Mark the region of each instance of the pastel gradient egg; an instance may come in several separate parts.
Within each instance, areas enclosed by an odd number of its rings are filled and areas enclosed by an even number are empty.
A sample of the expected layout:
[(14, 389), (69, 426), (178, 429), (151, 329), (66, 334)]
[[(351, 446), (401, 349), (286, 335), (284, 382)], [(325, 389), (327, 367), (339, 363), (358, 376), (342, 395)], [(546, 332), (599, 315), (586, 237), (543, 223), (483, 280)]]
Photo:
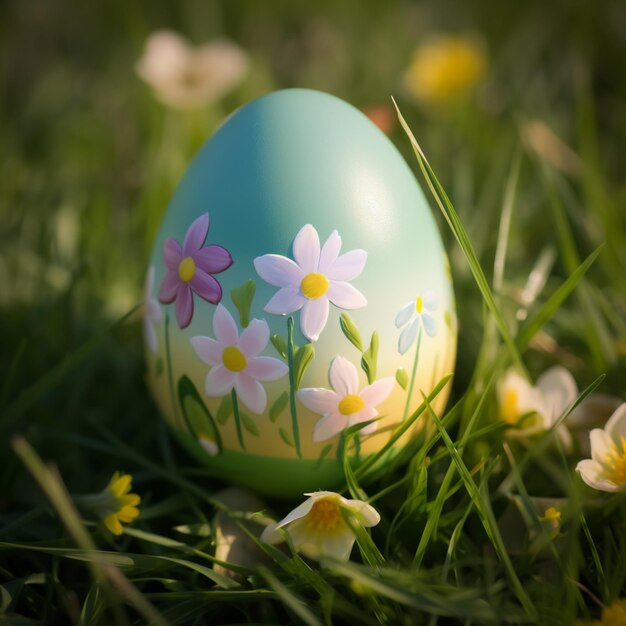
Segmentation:
[[(456, 319), (449, 267), (433, 217), (414, 175), (388, 138), (358, 110), (333, 96), (311, 90), (293, 89), (268, 94), (235, 111), (204, 145), (190, 165), (166, 211), (150, 259), (146, 283), (145, 332), (149, 384), (157, 404), (180, 441), (207, 469), (207, 473), (275, 497), (287, 498), (315, 490), (337, 488), (344, 480), (344, 460), (355, 466), (372, 457), (380, 469), (429, 421), (427, 410), (415, 420), (412, 413), (453, 369), (456, 350)], [(451, 383), (440, 388), (431, 405), (435, 411), (443, 412)]]

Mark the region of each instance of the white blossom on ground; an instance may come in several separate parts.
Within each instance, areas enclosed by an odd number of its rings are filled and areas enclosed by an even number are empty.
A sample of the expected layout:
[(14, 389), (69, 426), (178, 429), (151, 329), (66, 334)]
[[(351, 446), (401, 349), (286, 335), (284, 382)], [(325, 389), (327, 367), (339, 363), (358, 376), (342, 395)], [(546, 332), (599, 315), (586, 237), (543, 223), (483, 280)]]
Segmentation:
[(328, 491), (321, 491), (307, 494), (308, 499), (288, 514), (285, 518), (265, 528), (261, 536), (262, 540), (273, 545), (284, 540), (279, 530), (284, 529), (289, 535), (295, 549), (312, 558), (318, 559), (325, 556), (329, 556), (342, 560), (348, 560), (355, 540), (355, 535), (342, 514), (342, 510), (350, 512), (354, 517), (354, 521), (364, 527), (372, 527), (379, 523), (380, 515), (372, 506), (363, 501), (347, 499), (336, 493)]

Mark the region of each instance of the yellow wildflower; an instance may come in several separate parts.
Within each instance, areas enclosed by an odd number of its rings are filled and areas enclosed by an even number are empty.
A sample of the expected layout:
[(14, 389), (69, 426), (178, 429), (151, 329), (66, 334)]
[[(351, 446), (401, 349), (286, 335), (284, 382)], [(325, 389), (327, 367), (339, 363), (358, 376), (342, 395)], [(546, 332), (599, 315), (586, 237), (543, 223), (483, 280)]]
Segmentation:
[(440, 36), (424, 44), (416, 49), (404, 78), (405, 85), (410, 94), (427, 106), (449, 105), (465, 95), (483, 79), (487, 69), (487, 59), (482, 42), (466, 36)]
[(601, 618), (600, 620), (576, 620), (576, 626), (626, 626), (626, 598), (616, 599), (611, 605), (603, 607)]
[(123, 474), (116, 471), (105, 489), (106, 495), (113, 496), (107, 508), (107, 514), (102, 516), (103, 523), (113, 534), (120, 535), (123, 531), (121, 522), (128, 523), (132, 522), (139, 514), (139, 510), (137, 507), (141, 500), (140, 496), (130, 492), (132, 485), (132, 476), (128, 474)]

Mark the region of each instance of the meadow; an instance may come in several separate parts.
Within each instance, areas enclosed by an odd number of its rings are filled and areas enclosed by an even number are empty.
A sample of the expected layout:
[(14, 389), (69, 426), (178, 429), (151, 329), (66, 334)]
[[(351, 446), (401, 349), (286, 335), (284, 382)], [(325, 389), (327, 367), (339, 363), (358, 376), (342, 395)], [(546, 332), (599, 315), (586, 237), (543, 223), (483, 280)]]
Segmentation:
[[(255, 624), (626, 624), (626, 422), (619, 410), (626, 398), (626, 181), (623, 152), (626, 140), (626, 5), (618, 0), (541, 3), (328, 1), (312, 3), (230, 1), (80, 3), (76, 0), (12, 2), (0, 4), (0, 220), (0, 625)], [(382, 477), (348, 471), (342, 497), (367, 502), (381, 519), (366, 529), (347, 513), (344, 520), (357, 541), (349, 559), (302, 554), (293, 542), (275, 546), (258, 540), (257, 524), (284, 517), (299, 502), (265, 501), (259, 511), (245, 513), (215, 497), (229, 483), (189, 457), (167, 428), (146, 386), (142, 321), (147, 260), (168, 202), (194, 154), (228, 114), (259, 95), (289, 87), (306, 87), (334, 94), (366, 113), (390, 138), (409, 163), (426, 194), (449, 257), (456, 300), (459, 343), (450, 399), (442, 416), (424, 402), (419, 415), (430, 423)], [(150, 37), (164, 29), (184, 38), (187, 53), (221, 38), (231, 42), (205, 83), (200, 60), (190, 80), (171, 86), (148, 57)], [(231, 529), (243, 546), (237, 562), (224, 562), (219, 527)]]

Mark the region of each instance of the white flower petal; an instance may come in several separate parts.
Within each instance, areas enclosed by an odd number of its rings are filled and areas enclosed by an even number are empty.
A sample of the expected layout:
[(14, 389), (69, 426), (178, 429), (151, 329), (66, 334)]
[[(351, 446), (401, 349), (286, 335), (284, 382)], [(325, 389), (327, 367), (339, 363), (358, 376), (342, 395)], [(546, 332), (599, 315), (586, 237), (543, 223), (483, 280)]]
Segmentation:
[(387, 377), (375, 381), (374, 383), (363, 388), (359, 394), (366, 404), (372, 407), (374, 407), (381, 403), (388, 397), (392, 390), (395, 383), (395, 377)]
[(341, 238), (336, 230), (334, 230), (324, 244), (321, 251), (318, 271), (323, 274), (328, 275), (330, 269), (337, 259), (341, 248)]
[(439, 304), (439, 300), (437, 294), (431, 290), (426, 290), (422, 295), (422, 300), (424, 307), (428, 310), (433, 311), (437, 310)]
[(376, 509), (364, 501), (356, 500), (349, 500), (346, 507), (354, 514), (361, 525), (365, 527), (372, 527), (376, 525), (380, 522), (380, 516)]
[(622, 436), (626, 438), (626, 403), (623, 403), (616, 409), (607, 422), (604, 429), (616, 443), (620, 442)]
[[(378, 415), (378, 411), (374, 407), (366, 406), (357, 412), (348, 416), (348, 426), (351, 426), (374, 419)], [(362, 428), (358, 433), (365, 435), (370, 434), (376, 430), (378, 426), (378, 422), (374, 422)]]
[(260, 537), (262, 541), (272, 545), (279, 543), (283, 540), (281, 533), (278, 532), (277, 524), (274, 523), (267, 526), (263, 531)]
[(221, 304), (218, 304), (215, 311), (213, 319), (213, 328), (215, 337), (220, 344), (225, 347), (237, 344), (239, 338), (237, 326), (235, 320), (225, 307)]
[(251, 411), (257, 414), (263, 413), (267, 404), (267, 396), (264, 388), (259, 382), (244, 372), (239, 372), (235, 378), (234, 387), (238, 397), (245, 406)]
[(294, 509), (286, 516), (283, 519), (276, 523), (276, 528), (281, 528), (297, 520), (306, 516), (311, 510), (315, 501), (317, 498), (311, 496), (301, 504)]
[(338, 355), (332, 361), (329, 372), (329, 378), (331, 385), (341, 398), (351, 394), (358, 394), (358, 372), (355, 366), (347, 359)]
[(233, 388), (235, 381), (236, 374), (235, 373), (220, 365), (212, 369), (207, 376), (205, 382), (205, 392), (207, 396), (213, 397), (217, 397), (225, 395), (230, 392)]
[(212, 366), (221, 366), (223, 362), (222, 354), (223, 356), (224, 346), (211, 338), (200, 336), (196, 336), (189, 339), (193, 349), (199, 358), (205, 363)]
[(620, 487), (611, 481), (607, 480), (603, 475), (603, 467), (597, 461), (586, 459), (581, 461), (577, 465), (576, 470), (580, 473), (581, 477), (586, 484), (595, 489), (608, 492), (616, 492), (621, 490)]
[(429, 337), (434, 337), (437, 333), (437, 323), (435, 319), (427, 312), (423, 311), (421, 318), (424, 328), (426, 332)]
[(569, 371), (562, 367), (557, 366), (551, 368), (542, 374), (537, 381), (537, 386), (544, 398), (544, 406), (551, 425), (576, 399), (578, 395), (578, 391), (576, 383), (573, 377)]
[(323, 296), (314, 300), (307, 300), (303, 306), (300, 316), (300, 327), (303, 335), (312, 342), (317, 341), (327, 322), (329, 313), (329, 302), (327, 298)]
[(146, 303), (146, 310), (145, 314), (148, 319), (154, 324), (161, 322), (163, 317), (162, 311), (157, 300), (150, 298)]
[(541, 413), (542, 407), (540, 394), (528, 381), (525, 377), (521, 376), (518, 372), (511, 368), (504, 375), (499, 381), (497, 387), (498, 400), (501, 408), (507, 394), (512, 391), (516, 394), (516, 406), (517, 416), (520, 417), (527, 413), (537, 411)]
[(326, 415), (337, 412), (338, 408), (338, 404), (341, 398), (335, 391), (322, 388), (302, 388), (297, 393), (297, 397), (302, 404), (310, 410), (320, 415)]
[(343, 415), (340, 413), (333, 413), (322, 418), (316, 422), (313, 434), (313, 440), (315, 443), (324, 441), (333, 437), (348, 427), (348, 416)]
[(612, 439), (605, 430), (597, 428), (592, 430), (590, 433), (591, 453), (592, 459), (600, 463), (604, 462), (608, 453), (609, 453), (614, 449), (615, 445)]
[(247, 375), (261, 381), (272, 381), (280, 379), (288, 373), (289, 369), (285, 363), (275, 358), (262, 356), (260, 357), (254, 357), (249, 360), (245, 372)]
[(305, 274), (317, 272), (319, 267), (320, 253), (320, 243), (318, 234), (315, 228), (311, 224), (307, 224), (300, 229), (293, 242), (293, 255), (296, 262)]
[(158, 339), (157, 335), (156, 330), (150, 318), (146, 316), (143, 321), (144, 337), (146, 343), (148, 347), (153, 354), (158, 354)]
[(298, 287), (286, 287), (280, 289), (268, 302), (264, 308), (265, 311), (272, 314), (282, 315), (291, 313), (300, 310), (307, 300), (301, 293)]
[(368, 256), (366, 250), (356, 249), (348, 252), (338, 257), (326, 273), (331, 280), (340, 281), (351, 281), (358, 277), (362, 272), (365, 266)]
[(147, 42), (144, 54), (137, 64), (136, 69), (139, 76), (153, 87), (168, 84), (173, 80), (178, 80), (178, 76), (185, 70), (192, 55), (192, 51), (186, 40), (176, 33), (168, 30), (159, 30), (152, 34)]
[(414, 301), (410, 301), (403, 306), (397, 315), (395, 320), (395, 324), (397, 328), (399, 328), (408, 322), (416, 311), (415, 310), (415, 305)]
[(330, 285), (326, 294), (329, 300), (336, 306), (343, 309), (351, 310), (366, 307), (367, 301), (363, 294), (348, 282), (332, 281), (331, 279)]
[(271, 254), (267, 254), (254, 259), (254, 267), (260, 277), (266, 282), (274, 286), (281, 287), (299, 287), (304, 275), (303, 271), (293, 260), (281, 255)]
[(339, 560), (348, 561), (356, 539), (355, 536), (347, 526), (346, 531), (342, 533), (338, 533), (334, 535), (323, 535), (318, 539), (317, 548), (319, 554), (331, 556)]
[(205, 452), (211, 456), (216, 456), (219, 452), (219, 446), (213, 441), (205, 437), (200, 437), (198, 440), (199, 444), (201, 445)]
[(208, 101), (216, 100), (233, 88), (244, 78), (249, 65), (248, 55), (237, 45), (225, 39), (217, 39), (198, 48), (195, 54), (195, 63), (198, 74), (204, 78), (204, 90)]
[(400, 335), (398, 343), (398, 349), (401, 355), (405, 354), (412, 345), (416, 338), (419, 325), (419, 321), (416, 317), (409, 325), (404, 328)]
[(252, 319), (247, 328), (243, 329), (238, 342), (238, 347), (247, 358), (253, 357), (260, 353), (266, 346), (269, 340), (270, 333), (268, 323), (264, 320)]

